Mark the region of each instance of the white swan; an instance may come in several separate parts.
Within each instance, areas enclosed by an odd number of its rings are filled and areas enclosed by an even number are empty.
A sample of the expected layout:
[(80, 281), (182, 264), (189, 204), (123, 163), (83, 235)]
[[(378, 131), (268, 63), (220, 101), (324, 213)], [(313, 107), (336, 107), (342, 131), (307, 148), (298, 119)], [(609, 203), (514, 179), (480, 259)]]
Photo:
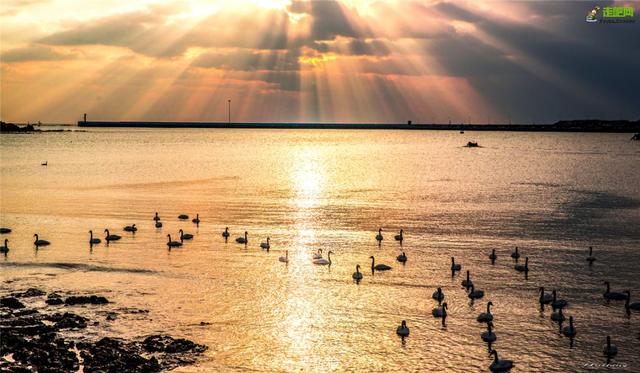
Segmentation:
[(493, 320), (493, 316), (490, 310), (491, 306), (493, 306), (493, 304), (490, 300), (487, 304), (487, 308), (486, 312), (480, 313), (477, 318), (477, 321), (480, 322), (490, 322)]
[(122, 229), (127, 232), (130, 232), (135, 233), (137, 230), (136, 224), (132, 224), (134, 225), (126, 226)]
[(270, 249), (270, 237), (268, 237), (267, 236), (266, 241), (260, 243), (261, 250), (262, 249)]
[(493, 372), (505, 372), (510, 370), (513, 368), (514, 364), (511, 360), (499, 359), (498, 354), (496, 350), (491, 350), (490, 355), (494, 355), (494, 361), (490, 364), (489, 369)]
[(484, 342), (491, 343), (495, 342), (497, 340), (497, 336), (496, 335), (492, 330), (493, 325), (492, 322), (488, 322), (487, 325), (487, 331), (481, 333), (481, 338)]
[(288, 251), (289, 250), (285, 251), (285, 256), (280, 256), (279, 259), (280, 262), (288, 263), (289, 259), (288, 258)]
[(322, 249), (318, 249), (318, 251), (312, 255), (312, 259), (321, 259), (322, 257)]
[(50, 245), (50, 242), (46, 240), (40, 240), (38, 234), (34, 234), (35, 240), (34, 242), (35, 246), (45, 246)]
[(570, 315), (569, 320), (570, 325), (565, 327), (562, 329), (562, 333), (567, 337), (573, 338), (577, 333), (576, 329), (573, 324), (573, 316), (571, 316)]
[(492, 262), (496, 260), (497, 258), (497, 256), (495, 252), (495, 249), (492, 249), (492, 253), (489, 256), (489, 258)]
[(604, 294), (603, 295), (604, 298), (608, 300), (626, 300), (627, 296), (626, 294), (618, 292), (611, 292), (610, 289), (610, 285), (608, 281), (603, 282), (606, 286), (606, 290)]
[(224, 233), (223, 231), (222, 235), (226, 240), (229, 236), (230, 238), (230, 234), (228, 230), (230, 228), (226, 227)]
[(383, 271), (390, 270), (393, 268), (389, 266), (381, 263), (376, 265), (374, 256), (370, 256), (370, 258), (372, 261), (371, 267), (372, 271), (378, 270), (376, 271)]
[(587, 262), (589, 262), (589, 264), (593, 264), (594, 261), (596, 261), (596, 259), (593, 255), (593, 249), (590, 245), (589, 250), (589, 254), (586, 259)]
[(186, 240), (190, 240), (194, 238), (193, 234), (186, 233), (185, 234), (181, 228), (179, 231), (181, 241)]
[(352, 278), (357, 281), (360, 281), (363, 277), (362, 273), (359, 271), (360, 267), (359, 263), (357, 266), (356, 264), (356, 273), (355, 271), (352, 275)]
[(94, 239), (92, 230), (89, 231), (90, 235), (90, 239), (89, 241), (90, 245), (97, 244), (101, 242), (101, 241), (99, 238), (95, 238)]
[(4, 246), (0, 246), (0, 253), (4, 253), (5, 254), (9, 252), (8, 241), (8, 239), (5, 239), (4, 244)]
[(109, 241), (116, 241), (121, 239), (121, 236), (114, 234), (110, 234), (109, 230), (105, 228), (104, 233), (106, 234), (105, 237), (105, 242), (106, 240), (108, 244)]
[(436, 291), (432, 294), (432, 298), (437, 301), (441, 303), (445, 296), (440, 287), (438, 287)]
[(169, 248), (176, 247), (180, 247), (182, 246), (182, 242), (177, 241), (173, 241), (172, 242), (171, 237), (169, 233), (167, 236), (168, 237), (168, 241), (167, 245)]
[(528, 257), (525, 257), (525, 263), (524, 265), (518, 264), (517, 263), (514, 267), (516, 271), (523, 272), (528, 272), (529, 268), (528, 267)]
[(409, 336), (410, 331), (406, 324), (406, 320), (402, 320), (401, 325), (397, 327), (396, 334), (403, 338)]
[(565, 321), (565, 317), (563, 314), (562, 308), (559, 308), (557, 312), (553, 312), (550, 317), (551, 320), (557, 322), (561, 322)]
[(248, 242), (248, 232), (246, 231), (245, 230), (244, 237), (237, 237), (236, 240), (237, 243), (244, 244), (246, 245)]
[(328, 259), (324, 259), (324, 258), (313, 260), (313, 264), (320, 265), (331, 265), (332, 263), (330, 256), (333, 252), (331, 251), (330, 250), (327, 254)]
[(473, 284), (471, 280), (470, 279), (470, 272), (468, 269), (466, 272), (466, 279), (461, 282), (461, 285), (464, 287), (468, 288), (472, 286)]
[(381, 227), (378, 232), (378, 233), (375, 238), (376, 238), (377, 241), (381, 242), (383, 239), (382, 232), (381, 234), (382, 230)]
[(551, 303), (553, 301), (553, 297), (551, 294), (545, 293), (545, 291), (544, 287), (540, 287), (539, 289), (540, 295), (539, 299), (539, 303), (542, 305)]
[(406, 252), (402, 252), (402, 254), (398, 255), (396, 259), (397, 259), (398, 262), (405, 263), (407, 262), (407, 257), (405, 253)]
[(512, 251), (511, 257), (514, 259), (519, 259), (520, 257), (520, 255), (518, 251), (518, 247), (515, 247), (515, 251), (513, 253)]
[(627, 313), (630, 313), (631, 310), (638, 311), (640, 311), (640, 302), (638, 302), (630, 303), (630, 298), (631, 298), (629, 289), (626, 291), (625, 291), (627, 298), (625, 304), (625, 308), (627, 311)]
[(160, 216), (159, 218), (158, 212), (155, 212), (155, 215), (153, 219), (155, 221), (160, 221)]
[(398, 235), (395, 235), (394, 238), (397, 242), (398, 241), (402, 242), (403, 240), (403, 229), (401, 229)]
[(611, 344), (611, 340), (610, 336), (606, 336), (606, 343), (603, 347), (603, 353), (607, 358), (611, 358), (615, 356), (617, 354), (618, 350), (617, 346)]
[(451, 270), (454, 271), (460, 271), (462, 267), (460, 264), (456, 264), (455, 261), (454, 257), (451, 257)]
[(551, 304), (551, 305), (554, 311), (556, 309), (565, 308), (568, 304), (568, 302), (566, 300), (562, 299), (557, 299), (557, 294), (556, 290), (553, 290), (552, 293), (553, 298)]
[(199, 225), (200, 222), (199, 215), (198, 213), (196, 216), (196, 218), (192, 219), (192, 223), (193, 223), (197, 225)]
[(484, 295), (484, 291), (482, 290), (476, 290), (474, 286), (475, 285), (471, 285), (469, 290), (468, 297), (471, 299), (479, 299), (483, 297)]

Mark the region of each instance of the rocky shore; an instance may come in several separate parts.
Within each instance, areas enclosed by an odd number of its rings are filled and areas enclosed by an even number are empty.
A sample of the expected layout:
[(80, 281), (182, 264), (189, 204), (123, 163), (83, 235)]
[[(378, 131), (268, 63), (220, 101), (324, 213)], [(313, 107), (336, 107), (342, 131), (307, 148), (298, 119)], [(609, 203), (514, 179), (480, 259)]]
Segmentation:
[[(95, 341), (86, 340), (81, 337), (70, 337), (67, 332), (100, 327), (102, 321), (94, 320), (74, 313), (74, 306), (100, 307), (110, 302), (107, 298), (96, 295), (71, 295), (64, 297), (55, 293), (47, 294), (39, 289), (31, 288), (24, 291), (11, 293), (0, 298), (0, 372), (75, 372), (81, 369), (85, 372), (158, 372), (172, 369), (176, 367), (195, 363), (199, 355), (205, 351), (207, 347), (186, 339), (176, 338), (166, 335), (149, 335), (131, 340), (109, 337), (104, 337)], [(112, 321), (117, 319), (117, 312), (109, 312), (104, 321)], [(31, 306), (27, 304), (42, 304), (42, 306)]]

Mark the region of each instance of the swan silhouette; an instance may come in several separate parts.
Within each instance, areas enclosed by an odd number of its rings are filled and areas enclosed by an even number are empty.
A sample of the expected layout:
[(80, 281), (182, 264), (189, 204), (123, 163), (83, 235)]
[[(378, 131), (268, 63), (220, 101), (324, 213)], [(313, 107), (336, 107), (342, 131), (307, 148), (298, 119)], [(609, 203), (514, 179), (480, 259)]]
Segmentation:
[(322, 249), (318, 249), (318, 251), (317, 252), (313, 254), (312, 259), (321, 259), (322, 257)]
[(569, 319), (569, 326), (564, 327), (562, 330), (563, 335), (564, 335), (567, 337), (573, 338), (577, 333), (576, 329), (573, 324), (573, 316), (570, 316)]
[(280, 256), (279, 259), (280, 262), (288, 263), (289, 259), (288, 258), (288, 251), (289, 250), (285, 251), (285, 256)]
[(496, 334), (492, 331), (493, 326), (492, 322), (488, 322), (487, 325), (487, 331), (481, 333), (481, 338), (484, 342), (491, 343), (496, 342), (497, 338)]
[(406, 252), (402, 252), (402, 254), (398, 255), (396, 259), (397, 259), (398, 262), (405, 263), (407, 262), (407, 257), (405, 253)]
[(267, 237), (265, 242), (261, 242), (260, 245), (261, 248), (264, 249), (270, 249), (270, 237)]
[(410, 331), (406, 324), (406, 320), (402, 320), (401, 325), (397, 327), (396, 334), (403, 338), (409, 336)]
[(4, 253), (4, 254), (8, 253), (10, 249), (9, 250), (8, 243), (8, 239), (5, 239), (4, 244), (4, 246), (0, 246), (0, 253)]
[(631, 298), (629, 290), (625, 291), (625, 292), (627, 296), (625, 304), (625, 308), (628, 314), (632, 310), (636, 311), (640, 311), (640, 302), (638, 302), (630, 303), (630, 298)]
[(557, 294), (556, 290), (553, 290), (552, 293), (553, 298), (551, 304), (553, 310), (558, 309), (565, 308), (568, 304), (568, 302), (566, 300), (562, 299), (557, 299)]
[(456, 264), (455, 261), (454, 257), (451, 257), (451, 270), (455, 272), (456, 271), (460, 271), (462, 267), (460, 264)]
[(101, 242), (101, 241), (99, 238), (95, 238), (94, 239), (92, 230), (89, 231), (90, 235), (90, 239), (89, 241), (90, 245), (97, 244)]
[(46, 240), (39, 239), (39, 238), (38, 234), (34, 234), (35, 239), (34, 243), (36, 247), (39, 246), (45, 246), (50, 245), (50, 242)]
[(606, 290), (604, 294), (603, 292), (603, 297), (608, 300), (626, 300), (627, 296), (626, 294), (618, 292), (611, 292), (610, 289), (610, 284), (607, 280), (603, 283), (606, 285)]
[(563, 314), (562, 308), (559, 308), (557, 312), (553, 312), (550, 317), (551, 320), (557, 322), (562, 322), (565, 320), (565, 316)]
[(468, 269), (466, 272), (466, 279), (461, 282), (461, 285), (466, 288), (468, 288), (472, 286), (473, 284), (471, 280), (470, 279), (470, 272)]
[(483, 297), (484, 295), (484, 291), (475, 289), (474, 285), (471, 285), (469, 290), (468, 297), (473, 300), (474, 299), (479, 299)]
[(155, 215), (153, 219), (155, 221), (160, 221), (160, 216), (159, 218), (158, 212), (155, 212)]
[(514, 267), (516, 271), (521, 272), (528, 272), (529, 268), (528, 267), (528, 257), (525, 257), (525, 263), (524, 265), (518, 264), (517, 263)]
[(179, 220), (188, 220), (189, 216), (185, 214), (180, 214), (178, 217)]
[(589, 254), (586, 259), (586, 260), (590, 265), (593, 264), (594, 261), (596, 261), (596, 259), (593, 255), (593, 249), (590, 245), (589, 250)]
[(196, 218), (192, 219), (192, 223), (193, 223), (197, 225), (199, 225), (200, 222), (199, 215), (198, 213), (196, 216)]
[(371, 267), (372, 271), (378, 270), (376, 271), (383, 271), (390, 270), (393, 268), (389, 266), (381, 263), (376, 265), (374, 256), (370, 256), (370, 258), (372, 261)]
[(497, 258), (497, 256), (495, 252), (495, 249), (492, 249), (492, 253), (489, 255), (489, 259), (494, 263)]
[(402, 242), (403, 240), (403, 229), (401, 229), (398, 235), (395, 235), (394, 238), (397, 242), (398, 241)]
[(0, 227), (0, 234), (7, 234), (12, 232), (13, 231), (9, 228), (4, 227)]
[(617, 354), (618, 350), (617, 346), (611, 344), (611, 340), (610, 336), (606, 336), (606, 343), (603, 347), (603, 353), (607, 358), (611, 358), (615, 356)]
[(162, 222), (158, 220), (157, 222), (156, 220), (155, 227), (157, 228), (161, 228), (163, 226)]
[(183, 245), (182, 242), (176, 241), (172, 241), (171, 238), (170, 234), (167, 235), (168, 239), (167, 246), (170, 248), (176, 247), (180, 247)]
[(223, 231), (222, 235), (226, 240), (229, 236), (230, 238), (230, 234), (228, 230), (230, 228), (226, 227), (224, 233)]
[(121, 239), (121, 236), (114, 234), (110, 234), (109, 230), (105, 228), (104, 233), (106, 234), (105, 237), (105, 241), (109, 242), (110, 241), (116, 241)]
[(130, 232), (135, 233), (137, 230), (136, 224), (132, 224), (134, 225), (126, 226), (122, 229), (127, 232)]
[(493, 319), (493, 315), (490, 310), (493, 305), (493, 304), (490, 300), (487, 304), (487, 307), (486, 312), (480, 313), (477, 318), (478, 323), (479, 322), (491, 322)]
[(445, 301), (442, 305), (436, 308), (432, 309), (432, 314), (434, 318), (442, 318), (442, 324), (444, 327), (447, 314), (448, 305)]
[(382, 232), (381, 234), (382, 230), (381, 227), (378, 232), (378, 233), (375, 238), (376, 238), (377, 241), (381, 242), (383, 239)]
[(190, 240), (194, 238), (193, 234), (186, 233), (185, 234), (181, 228), (179, 231), (181, 241), (186, 240)]
[(545, 291), (544, 287), (540, 287), (539, 290), (540, 293), (539, 302), (541, 305), (548, 304), (552, 302), (554, 300), (552, 295), (547, 293), (545, 295)]
[(248, 242), (248, 232), (246, 231), (245, 230), (244, 237), (237, 237), (236, 240), (237, 243), (244, 244), (246, 245)]
[(359, 263), (357, 266), (356, 264), (356, 273), (355, 271), (352, 275), (352, 278), (357, 281), (361, 280), (363, 277), (362, 273), (359, 271), (360, 267)]
[(330, 251), (327, 253), (327, 257), (328, 259), (321, 258), (319, 259), (313, 260), (313, 264), (320, 265), (331, 265), (332, 263), (330, 256), (330, 255), (334, 252)]
[(515, 247), (515, 251), (513, 253), (512, 251), (511, 257), (516, 260), (520, 258), (520, 255), (518, 251), (518, 247)]
[(445, 296), (441, 288), (439, 286), (436, 291), (432, 294), (432, 298), (440, 303), (443, 300)]
[(489, 356), (493, 355), (494, 357), (494, 361), (490, 364), (489, 369), (493, 372), (505, 372), (510, 370), (513, 368), (514, 364), (511, 360), (499, 359), (498, 354), (496, 350), (491, 350)]

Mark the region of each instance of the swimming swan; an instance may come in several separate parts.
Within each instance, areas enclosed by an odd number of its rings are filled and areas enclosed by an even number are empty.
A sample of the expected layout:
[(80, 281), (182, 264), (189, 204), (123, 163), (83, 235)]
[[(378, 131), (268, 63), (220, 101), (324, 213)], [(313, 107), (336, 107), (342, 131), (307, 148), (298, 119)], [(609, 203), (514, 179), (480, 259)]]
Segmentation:
[(493, 316), (490, 310), (491, 306), (493, 306), (493, 304), (490, 300), (487, 304), (487, 308), (486, 312), (480, 313), (477, 318), (477, 321), (480, 322), (490, 322), (493, 320)]
[(396, 334), (403, 338), (409, 336), (409, 332), (410, 333), (409, 329), (406, 325), (406, 321), (404, 320), (402, 320), (401, 325), (397, 327)]
[(550, 317), (551, 320), (557, 322), (561, 322), (565, 321), (565, 317), (563, 314), (562, 308), (559, 308), (557, 312), (553, 312)]
[(248, 242), (248, 232), (246, 231), (245, 230), (244, 237), (237, 237), (236, 240), (237, 243), (244, 244), (246, 245)]
[(468, 297), (471, 299), (479, 299), (483, 297), (484, 295), (484, 291), (482, 290), (476, 290), (474, 286), (475, 285), (471, 285), (470, 290), (468, 294)]
[(194, 238), (193, 234), (185, 233), (184, 233), (182, 229), (179, 230), (180, 235), (180, 239), (181, 241), (186, 240), (190, 240)]
[(610, 289), (610, 285), (608, 281), (603, 282), (606, 286), (606, 290), (604, 294), (603, 295), (604, 298), (608, 300), (626, 300), (627, 296), (626, 294), (618, 292), (611, 292)]
[(402, 242), (403, 240), (403, 229), (401, 229), (398, 235), (395, 235), (394, 238), (397, 242), (398, 241)]
[(178, 219), (182, 220), (186, 220), (190, 217), (188, 215), (184, 214), (180, 214), (178, 217)]
[(382, 230), (381, 228), (380, 228), (378, 233), (375, 238), (376, 238), (377, 241), (381, 242), (383, 239), (382, 232), (381, 234)]
[(603, 353), (607, 358), (611, 358), (615, 356), (617, 354), (618, 350), (617, 346), (611, 344), (611, 340), (610, 336), (606, 336), (606, 343), (603, 347)]
[(321, 259), (322, 257), (322, 249), (318, 249), (318, 251), (317, 252), (313, 254), (312, 259)]
[(35, 240), (34, 242), (35, 246), (45, 246), (50, 245), (50, 242), (48, 241), (39, 239), (38, 234), (34, 234)]
[(371, 267), (372, 271), (378, 270), (379, 271), (383, 271), (390, 270), (393, 268), (389, 266), (381, 263), (376, 265), (374, 256), (370, 256), (370, 258), (372, 261)]
[(586, 259), (587, 262), (589, 262), (589, 264), (593, 264), (594, 261), (596, 261), (596, 259), (593, 255), (593, 249), (590, 245), (589, 250), (589, 254)]
[(196, 218), (192, 219), (192, 223), (193, 223), (197, 225), (199, 225), (200, 222), (199, 215), (198, 213), (196, 216)]
[(182, 246), (182, 242), (177, 241), (173, 241), (172, 242), (171, 237), (169, 233), (167, 236), (168, 237), (168, 241), (167, 245), (169, 248), (176, 247), (180, 247)]
[(320, 265), (331, 265), (332, 263), (330, 256), (333, 252), (331, 251), (330, 250), (327, 254), (328, 259), (324, 259), (324, 258), (313, 260), (313, 264)]
[(514, 365), (512, 361), (510, 360), (499, 359), (498, 354), (496, 350), (491, 350), (490, 355), (494, 355), (494, 361), (490, 364), (489, 369), (493, 372), (504, 372), (508, 371), (512, 369)]
[(224, 233), (223, 231), (222, 235), (226, 240), (229, 236), (230, 238), (230, 234), (228, 230), (230, 228), (226, 227)]
[(493, 325), (492, 322), (488, 322), (487, 325), (487, 331), (481, 333), (481, 338), (484, 342), (491, 343), (495, 342), (497, 340), (497, 336), (496, 335), (492, 330)]
[(454, 271), (459, 271), (461, 270), (461, 266), (460, 264), (456, 264), (455, 261), (454, 257), (451, 257), (451, 270)]
[(398, 262), (405, 263), (407, 262), (407, 257), (405, 253), (406, 252), (402, 252), (402, 254), (398, 255), (396, 259), (397, 259)]
[(517, 263), (514, 267), (516, 271), (521, 272), (528, 272), (529, 268), (528, 267), (528, 257), (525, 257), (525, 263), (524, 265), (518, 264)]
[(495, 249), (492, 249), (492, 253), (489, 255), (489, 259), (493, 262), (497, 259), (497, 256), (495, 252)]
[(160, 221), (156, 221), (155, 226), (157, 228), (161, 228), (163, 225), (164, 224)]
[(562, 329), (562, 333), (567, 337), (573, 338), (577, 333), (576, 329), (573, 324), (573, 316), (571, 316), (570, 315), (569, 320), (570, 325), (565, 327)]
[(279, 259), (280, 262), (288, 263), (289, 259), (288, 258), (288, 251), (289, 250), (285, 251), (285, 256), (280, 256)]
[(360, 267), (359, 263), (357, 266), (356, 264), (356, 273), (355, 271), (352, 275), (352, 278), (357, 281), (361, 280), (363, 277), (362, 273), (359, 271)]
[(99, 238), (95, 238), (94, 239), (92, 230), (89, 231), (90, 235), (90, 239), (89, 241), (90, 245), (97, 244), (101, 242), (101, 241)]
[(445, 296), (440, 287), (432, 294), (432, 298), (437, 301), (441, 303)]
[(515, 247), (515, 251), (513, 253), (512, 251), (511, 257), (516, 260), (520, 258), (520, 255), (518, 251), (518, 247)]
[(8, 239), (5, 239), (4, 244), (4, 246), (0, 246), (0, 253), (4, 253), (5, 254), (9, 252), (8, 241)]
[(552, 293), (552, 300), (551, 305), (554, 311), (556, 309), (565, 308), (568, 304), (568, 302), (566, 300), (562, 299), (557, 299), (557, 294), (556, 290), (553, 290)]
[(135, 233), (137, 230), (137, 228), (135, 224), (128, 226), (126, 226), (122, 229), (127, 232), (130, 232)]
[(12, 232), (13, 231), (9, 228), (4, 227), (0, 227), (0, 234), (7, 234)]
[(550, 303), (553, 301), (553, 297), (551, 294), (545, 293), (545, 291), (544, 287), (540, 287), (539, 290), (540, 293), (539, 302), (541, 305)]
[(473, 284), (471, 280), (470, 279), (470, 272), (468, 269), (466, 272), (466, 279), (461, 282), (461, 285), (464, 287), (468, 288), (472, 286)]
[(625, 291), (627, 298), (625, 304), (625, 308), (627, 311), (627, 313), (630, 313), (631, 310), (640, 311), (640, 302), (638, 302), (630, 303), (630, 291), (628, 290), (626, 291)]
[(265, 242), (261, 242), (260, 245), (261, 248), (264, 249), (270, 249), (270, 239), (271, 238), (267, 237)]
[(105, 229), (104, 233), (106, 233), (105, 239), (107, 242), (112, 241), (116, 241), (121, 239), (121, 236), (114, 234), (110, 234), (108, 229)]
[(160, 216), (159, 218), (158, 212), (155, 212), (155, 215), (153, 219), (155, 221), (160, 221)]

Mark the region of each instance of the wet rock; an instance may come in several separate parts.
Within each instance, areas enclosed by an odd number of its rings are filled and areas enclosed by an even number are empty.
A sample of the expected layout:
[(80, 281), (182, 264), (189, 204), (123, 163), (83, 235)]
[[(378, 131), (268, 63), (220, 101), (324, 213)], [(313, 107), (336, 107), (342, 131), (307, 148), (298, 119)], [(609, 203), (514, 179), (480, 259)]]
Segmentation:
[(30, 288), (26, 290), (27, 291), (14, 293), (10, 294), (15, 297), (20, 298), (40, 296), (44, 296), (46, 293), (43, 291), (39, 289), (35, 288)]
[(40, 312), (34, 309), (21, 309), (21, 310), (13, 312), (13, 316), (18, 317), (26, 316), (36, 314)]
[(81, 356), (84, 361), (84, 372), (97, 372), (101, 371), (110, 372), (117, 372), (121, 371), (134, 372), (157, 372), (162, 369), (156, 357), (146, 358), (139, 354), (134, 344), (128, 343), (118, 339), (106, 337), (92, 345), (89, 345), (81, 351)]
[(64, 302), (61, 297), (61, 296), (56, 293), (51, 293), (53, 294), (49, 294), (47, 299), (45, 301), (47, 304), (52, 305), (59, 305), (64, 303)]
[(170, 336), (158, 335), (153, 335), (148, 337), (143, 341), (143, 345), (144, 349), (150, 352), (163, 352), (169, 344), (175, 340)]
[(106, 317), (106, 320), (111, 321), (112, 321), (116, 320), (118, 315), (114, 312), (109, 312)]
[(174, 339), (173, 337), (165, 335), (154, 335), (146, 337), (143, 343), (143, 348), (150, 352), (164, 352), (173, 354), (174, 353), (193, 352), (200, 353), (206, 350), (206, 346), (200, 345), (184, 338)]
[(0, 305), (7, 308), (16, 309), (25, 308), (25, 305), (18, 300), (17, 298), (9, 296), (10, 297), (6, 297), (0, 298)]
[(96, 305), (99, 304), (105, 304), (109, 303), (105, 297), (101, 296), (92, 295), (90, 296), (70, 296), (64, 300), (65, 305), (71, 305), (92, 304)]
[(78, 315), (68, 312), (63, 313), (65, 314), (58, 313), (50, 315), (45, 318), (50, 321), (55, 322), (54, 328), (59, 329), (82, 328), (86, 328), (88, 319)]

